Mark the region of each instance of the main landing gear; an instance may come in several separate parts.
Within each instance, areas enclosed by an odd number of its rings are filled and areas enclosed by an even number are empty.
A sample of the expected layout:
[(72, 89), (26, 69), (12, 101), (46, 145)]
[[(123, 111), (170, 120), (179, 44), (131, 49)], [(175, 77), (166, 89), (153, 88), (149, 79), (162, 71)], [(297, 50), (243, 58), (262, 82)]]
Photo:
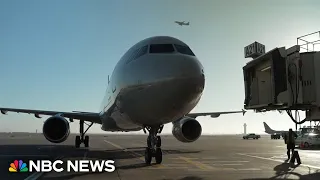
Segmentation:
[(161, 132), (163, 128), (163, 125), (156, 127), (151, 127), (145, 128), (148, 130), (149, 134), (147, 140), (147, 146), (148, 146), (145, 151), (145, 163), (149, 165), (150, 163), (151, 165), (152, 158), (154, 156), (157, 164), (161, 164), (162, 160), (161, 140), (161, 137), (156, 135)]
[[(75, 147), (78, 148), (79, 148), (81, 143), (84, 143), (85, 147), (89, 147), (89, 136), (85, 136), (85, 134), (93, 124), (93, 122), (90, 124), (89, 125), (87, 124), (82, 120), (80, 120), (80, 136), (78, 135), (76, 136), (75, 143)], [(86, 124), (88, 126), (86, 130), (84, 132), (84, 124)]]

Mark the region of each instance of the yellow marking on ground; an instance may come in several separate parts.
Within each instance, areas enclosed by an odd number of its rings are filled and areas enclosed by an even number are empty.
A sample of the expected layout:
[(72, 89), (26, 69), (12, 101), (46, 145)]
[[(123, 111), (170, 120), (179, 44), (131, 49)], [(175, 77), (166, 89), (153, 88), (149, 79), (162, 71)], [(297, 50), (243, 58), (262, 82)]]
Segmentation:
[(159, 169), (157, 170), (161, 169), (166, 170), (171, 169), (169, 170), (176, 169), (188, 169), (188, 167), (169, 167), (163, 166), (163, 168), (156, 167), (152, 166), (151, 166), (146, 169), (149, 170)]
[(113, 146), (119, 149), (121, 149), (125, 151), (126, 149), (122, 147), (121, 146), (106, 140), (103, 141), (105, 142), (112, 145)]
[(185, 161), (186, 162), (199, 168), (203, 170), (211, 170), (218, 169), (211, 166), (201, 163), (197, 161), (193, 161), (188, 158), (180, 156), (179, 157), (180, 159)]
[[(135, 157), (139, 159), (144, 162), (145, 162), (145, 160), (144, 155), (140, 154), (125, 148), (119, 145), (114, 143), (107, 140), (105, 140), (103, 141), (117, 148), (129, 153)], [(161, 164), (155, 164), (157, 165), (152, 165), (152, 168), (157, 169), (163, 169), (166, 167)], [(164, 152), (163, 150), (163, 153), (164, 154), (167, 154), (165, 153)]]
[[(181, 158), (179, 157), (171, 157), (173, 158), (169, 158), (167, 159), (177, 160), (181, 160)], [(200, 158), (194, 158), (189, 157), (186, 159), (192, 160), (196, 160)]]
[(142, 155), (138, 153), (134, 152), (122, 147), (121, 146), (109, 141), (105, 140), (103, 141), (117, 148), (129, 153), (135, 157), (136, 157), (144, 162), (144, 158), (140, 156), (142, 156)]
[(148, 166), (151, 168), (160, 169), (166, 169), (166, 167), (160, 164), (157, 164), (155, 165)]

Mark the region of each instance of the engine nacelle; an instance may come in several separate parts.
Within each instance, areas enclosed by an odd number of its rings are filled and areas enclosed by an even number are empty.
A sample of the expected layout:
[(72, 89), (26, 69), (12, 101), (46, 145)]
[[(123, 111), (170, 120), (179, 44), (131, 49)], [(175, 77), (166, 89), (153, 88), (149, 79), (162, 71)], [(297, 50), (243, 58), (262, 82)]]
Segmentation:
[(7, 114), (7, 111), (3, 110), (0, 110), (1, 113), (5, 115)]
[(60, 143), (65, 141), (68, 137), (70, 133), (70, 128), (69, 123), (64, 117), (58, 116), (52, 116), (45, 121), (43, 127), (43, 133), (46, 139), (51, 142), (54, 143)]
[(201, 135), (202, 131), (202, 128), (199, 122), (196, 120), (192, 118), (188, 117), (185, 117), (173, 123), (172, 133), (175, 138), (180, 141), (185, 143), (192, 142), (196, 141)]

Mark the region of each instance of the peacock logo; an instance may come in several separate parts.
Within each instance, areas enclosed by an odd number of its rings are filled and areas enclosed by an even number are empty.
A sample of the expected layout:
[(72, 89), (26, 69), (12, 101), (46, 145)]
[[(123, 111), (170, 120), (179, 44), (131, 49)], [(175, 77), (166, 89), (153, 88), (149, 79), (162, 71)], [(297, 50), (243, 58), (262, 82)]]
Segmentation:
[(28, 168), (26, 163), (25, 163), (21, 160), (14, 160), (14, 162), (10, 164), (9, 171), (10, 172), (28, 172)]

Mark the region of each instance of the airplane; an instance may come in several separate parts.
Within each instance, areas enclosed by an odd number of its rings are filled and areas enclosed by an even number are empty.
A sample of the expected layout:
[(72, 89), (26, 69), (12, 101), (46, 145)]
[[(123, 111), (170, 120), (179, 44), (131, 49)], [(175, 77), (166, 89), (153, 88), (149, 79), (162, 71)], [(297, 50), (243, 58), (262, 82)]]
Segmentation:
[(182, 21), (176, 21), (174, 22), (181, 26), (184, 25), (188, 26), (189, 25), (189, 21), (188, 23), (185, 23), (185, 21), (181, 22)]
[[(197, 105), (202, 95), (205, 85), (205, 78), (203, 66), (187, 44), (180, 40), (169, 36), (154, 36), (140, 41), (134, 45), (123, 55), (114, 68), (111, 77), (108, 75), (108, 85), (99, 112), (89, 112), (77, 111), (67, 112), (27, 109), (6, 108), (0, 107), (1, 114), (6, 114), (10, 112), (33, 114), (37, 118), (42, 118), (41, 115), (52, 116), (45, 120), (42, 128), (44, 137), (51, 143), (60, 143), (65, 141), (68, 137), (70, 133), (69, 123), (79, 120), (80, 131), (75, 140), (75, 147), (78, 149), (83, 142), (85, 147), (89, 147), (89, 137), (85, 134), (94, 123), (100, 124), (103, 131), (120, 132), (138, 131), (143, 130), (146, 135), (148, 130), (147, 145), (145, 152), (145, 163), (150, 165), (153, 157), (158, 165), (162, 162), (161, 139), (160, 134), (165, 124), (169, 123), (173, 123), (172, 133), (175, 138), (180, 141), (186, 143), (194, 142), (201, 136), (202, 128), (196, 117), (201, 116), (210, 116), (214, 118), (218, 117), (223, 114), (241, 113), (245, 114), (246, 110), (237, 111), (194, 113), (190, 113), (193, 108)], [(84, 131), (85, 121), (88, 128)]]
[[(274, 130), (269, 127), (266, 122), (263, 122), (265, 130), (265, 132), (271, 135), (275, 134), (279, 134), (283, 137), (285, 137), (283, 136), (289, 132), (290, 131), (280, 130)], [(296, 132), (295, 130), (294, 132)]]

